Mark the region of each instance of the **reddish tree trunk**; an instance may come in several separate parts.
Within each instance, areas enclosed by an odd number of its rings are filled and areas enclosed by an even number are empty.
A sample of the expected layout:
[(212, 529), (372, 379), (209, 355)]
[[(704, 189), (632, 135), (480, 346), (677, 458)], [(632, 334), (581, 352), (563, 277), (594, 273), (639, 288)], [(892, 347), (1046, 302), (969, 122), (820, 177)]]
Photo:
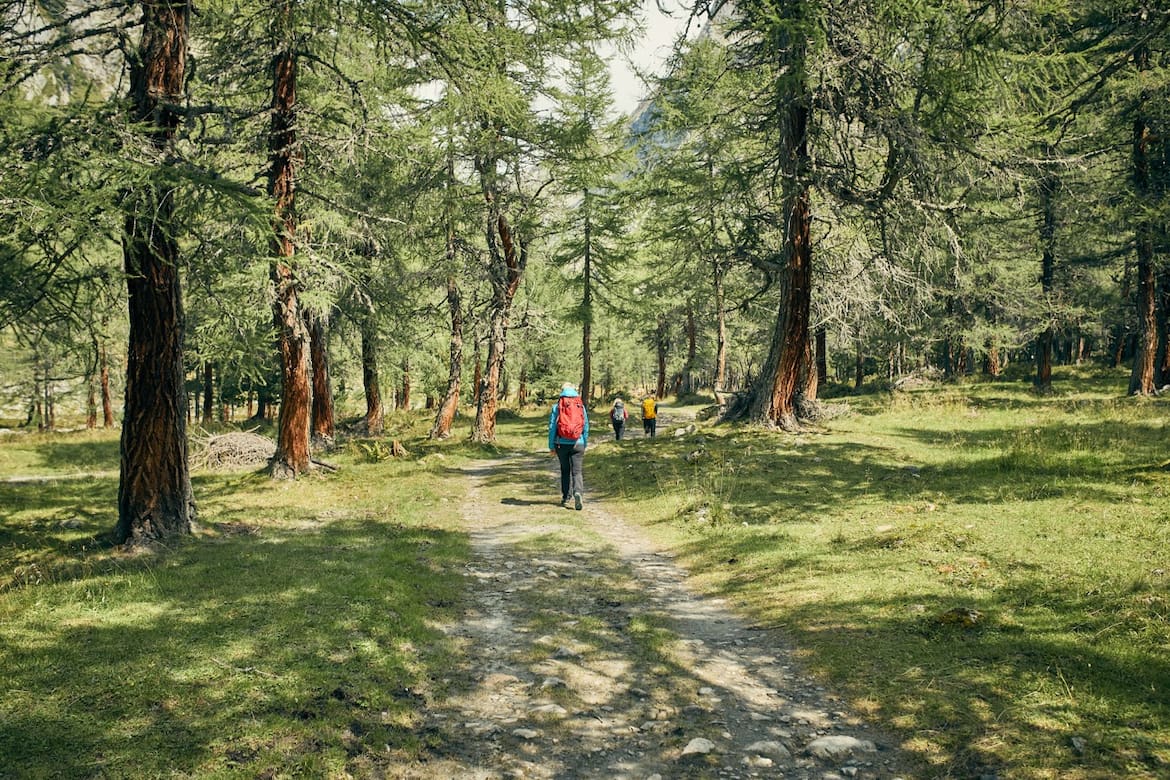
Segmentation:
[(1153, 258), (1154, 254), (1152, 236), (1141, 225), (1138, 240), (1137, 285), (1135, 303), (1137, 315), (1137, 338), (1129, 389), (1129, 395), (1153, 395), (1155, 388), (1155, 362), (1158, 338), (1156, 303), (1156, 281)]
[(108, 354), (104, 342), (99, 346), (99, 376), (104, 428), (112, 428), (114, 423), (113, 407), (109, 373)]
[(310, 353), (312, 372), (311, 436), (314, 442), (318, 442), (325, 447), (332, 447), (335, 435), (335, 411), (331, 385), (331, 376), (328, 349), (329, 323), (327, 317), (318, 313), (314, 310), (306, 310), (306, 316), (310, 339)]
[[(479, 443), (489, 443), (495, 440), (496, 413), (498, 408), (500, 383), (503, 371), (513, 301), (527, 262), (527, 249), (498, 208), (492, 207), (493, 218), (488, 233), (489, 252), (492, 258), (491, 279), (492, 285), (486, 365), (477, 403), (477, 413), (471, 436), (472, 440)], [(489, 206), (496, 204), (495, 197), (488, 193)]]
[[(190, 533), (195, 509), (190, 479), (186, 427), (186, 395), (182, 348), (184, 319), (179, 271), (179, 251), (173, 215), (173, 189), (146, 185), (128, 194), (123, 253), (128, 292), (129, 330), (125, 403), (122, 431), (118, 503), (119, 511), (114, 537), (118, 543), (141, 543)], [(179, 119), (169, 107), (182, 104), (185, 82), (190, 3), (180, 0), (165, 3), (143, 2), (143, 31), (136, 57), (131, 61), (130, 90), (133, 119), (152, 128), (151, 143), (161, 153), (171, 145)]]
[[(273, 59), (273, 94), (269, 149), (270, 153), (269, 192), (276, 205), (274, 224), (273, 261), (269, 269), (274, 289), (273, 313), (279, 348), (282, 380), (276, 449), (270, 464), (271, 475), (278, 478), (293, 478), (310, 469), (310, 419), (309, 340), (300, 309), (299, 294), (300, 285), (292, 265), (295, 249), (296, 212), (295, 207), (295, 176), (298, 159), (296, 129), (297, 60), (290, 40)], [(282, 10), (286, 26), (291, 14), (291, 3), (287, 0)]]
[[(463, 325), (462, 300), (456, 277), (452, 274), (447, 281), (447, 297), (450, 320), (449, 361), (448, 384), (429, 435), (431, 439), (447, 438), (450, 434), (457, 411), (460, 398), (463, 355)], [(454, 254), (454, 246), (452, 241), (449, 245), (449, 256)]]
[[(1152, 395), (1155, 390), (1155, 372), (1158, 338), (1157, 313), (1157, 300), (1154, 240), (1156, 229), (1148, 217), (1141, 216), (1136, 231), (1136, 277), (1137, 285), (1135, 303), (1137, 319), (1135, 353), (1129, 388), (1130, 395)], [(1151, 199), (1153, 187), (1151, 175), (1152, 156), (1150, 146), (1156, 142), (1155, 134), (1144, 112), (1147, 95), (1142, 94), (1139, 115), (1133, 125), (1133, 176), (1135, 193), (1143, 204)], [(1150, 68), (1150, 51), (1143, 46), (1134, 54), (1136, 67), (1143, 71)]]
[(363, 322), (361, 338), (363, 384), (366, 403), (365, 425), (368, 436), (379, 436), (383, 433), (384, 423), (384, 409), (380, 391), (380, 380), (377, 357), (377, 342), (372, 313), (368, 313)]
[(781, 306), (773, 333), (772, 345), (763, 376), (765, 392), (760, 394), (753, 418), (764, 420), (785, 430), (797, 430), (796, 396), (800, 386), (803, 364), (808, 353), (809, 321), (811, 306), (811, 220), (808, 189), (804, 188), (797, 193), (787, 211), (789, 215), (786, 245), (786, 266), (783, 272)]
[[(753, 419), (791, 430), (798, 429), (796, 405), (808, 349), (812, 270), (810, 191), (807, 179), (811, 163), (808, 145), (808, 128), (813, 108), (805, 77), (806, 43), (784, 30), (779, 30), (783, 45), (778, 52), (784, 60), (781, 64), (788, 72), (782, 109), (780, 133), (780, 158), (783, 213), (786, 219), (780, 284), (781, 298), (769, 352), (751, 414)], [(787, 13), (797, 23), (803, 21), (800, 3), (793, 3)]]

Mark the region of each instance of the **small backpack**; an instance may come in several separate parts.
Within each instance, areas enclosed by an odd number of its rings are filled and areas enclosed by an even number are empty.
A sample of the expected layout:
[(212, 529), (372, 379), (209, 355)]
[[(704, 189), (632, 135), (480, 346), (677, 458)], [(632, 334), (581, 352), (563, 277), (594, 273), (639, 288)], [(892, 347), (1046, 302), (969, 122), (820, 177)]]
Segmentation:
[(575, 441), (582, 436), (584, 429), (584, 406), (579, 396), (562, 396), (557, 404), (559, 408), (556, 427), (556, 438)]
[(625, 410), (624, 406), (614, 406), (611, 413), (612, 420), (617, 423), (622, 423), (625, 419)]

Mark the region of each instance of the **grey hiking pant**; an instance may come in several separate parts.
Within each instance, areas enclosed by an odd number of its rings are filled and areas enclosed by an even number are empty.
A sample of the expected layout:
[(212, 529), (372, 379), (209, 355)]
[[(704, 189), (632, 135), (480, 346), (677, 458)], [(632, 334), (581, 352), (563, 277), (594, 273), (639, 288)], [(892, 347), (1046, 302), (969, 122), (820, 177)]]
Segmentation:
[(567, 500), (572, 497), (574, 493), (583, 493), (583, 486), (582, 469), (585, 444), (568, 444), (556, 443), (555, 448), (560, 466), (560, 477), (562, 500)]

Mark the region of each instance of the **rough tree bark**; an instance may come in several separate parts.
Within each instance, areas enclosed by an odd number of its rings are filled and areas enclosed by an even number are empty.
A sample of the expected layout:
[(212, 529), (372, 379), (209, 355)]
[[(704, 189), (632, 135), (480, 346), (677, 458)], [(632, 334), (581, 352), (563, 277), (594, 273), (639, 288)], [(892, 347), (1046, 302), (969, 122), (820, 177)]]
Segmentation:
[[(798, 34), (782, 31), (784, 70), (779, 87), (784, 97), (780, 109), (780, 154), (781, 208), (786, 220), (780, 281), (781, 301), (773, 331), (770, 348), (750, 415), (752, 419), (788, 430), (798, 430), (796, 404), (808, 342), (811, 299), (812, 266), (810, 189), (807, 179), (811, 164), (808, 145), (808, 129), (812, 110), (805, 69), (807, 43)], [(785, 22), (799, 26), (803, 10), (800, 2), (785, 3)]]
[(306, 309), (305, 313), (310, 339), (310, 352), (312, 375), (311, 436), (313, 444), (325, 448), (332, 448), (336, 432), (335, 411), (331, 383), (331, 376), (328, 352), (329, 338), (329, 317), (312, 309)]
[(492, 294), (489, 310), (488, 350), (482, 385), (479, 389), (476, 417), (471, 436), (472, 442), (489, 443), (495, 441), (495, 427), (499, 398), (498, 394), (504, 363), (513, 301), (527, 262), (527, 248), (500, 210), (496, 194), (485, 187), (491, 218), (487, 227), (487, 237), (491, 262), (490, 271)]
[[(297, 146), (296, 123), (297, 60), (293, 42), (287, 34), (272, 62), (273, 74), (271, 124), (269, 139), (269, 192), (275, 203), (273, 254), (270, 275), (274, 288), (273, 310), (280, 357), (282, 381), (276, 449), (269, 466), (273, 478), (294, 478), (310, 469), (310, 421), (309, 338), (300, 309), (299, 294), (300, 285), (293, 267), (296, 223), (295, 176), (300, 154)], [(291, 0), (283, 0), (279, 10), (284, 27), (288, 29), (292, 10)]]
[(379, 436), (383, 433), (384, 423), (384, 406), (381, 398), (379, 369), (377, 359), (377, 340), (372, 313), (367, 313), (362, 323), (361, 334), (362, 368), (364, 393), (366, 402), (365, 428), (368, 435)]
[[(173, 189), (148, 185), (128, 195), (123, 252), (128, 292), (129, 326), (125, 402), (121, 442), (118, 517), (114, 535), (116, 543), (143, 544), (190, 533), (196, 512), (190, 478), (186, 426), (186, 395), (182, 346), (184, 319), (179, 271), (179, 247), (174, 231)], [(143, 36), (130, 64), (130, 95), (132, 118), (151, 129), (150, 143), (162, 159), (173, 141), (180, 119), (173, 109), (184, 101), (191, 4), (184, 0), (165, 2), (143, 1)]]
[(1047, 309), (1048, 323), (1037, 339), (1036, 353), (1037, 369), (1034, 385), (1038, 392), (1046, 394), (1052, 392), (1052, 355), (1055, 336), (1055, 327), (1052, 321), (1051, 298), (1054, 286), (1055, 270), (1056, 228), (1055, 199), (1057, 184), (1056, 176), (1047, 171), (1040, 180), (1040, 192), (1042, 216), (1041, 233), (1042, 252), (1041, 287), (1045, 305)]
[[(1152, 395), (1155, 390), (1155, 369), (1158, 337), (1157, 322), (1157, 300), (1154, 241), (1156, 229), (1149, 217), (1144, 214), (1138, 217), (1135, 237), (1136, 251), (1136, 282), (1135, 307), (1137, 319), (1135, 351), (1129, 388), (1129, 395)], [(1147, 113), (1148, 92), (1144, 92), (1140, 97), (1132, 134), (1133, 186), (1139, 203), (1146, 207), (1154, 194), (1152, 167), (1155, 163), (1152, 147), (1158, 140)], [(1143, 44), (1133, 53), (1135, 66), (1140, 72), (1151, 68), (1150, 49)]]
[[(796, 398), (800, 386), (803, 364), (808, 354), (809, 320), (811, 305), (811, 219), (808, 187), (801, 187), (792, 197), (785, 209), (788, 219), (785, 243), (785, 266), (781, 280), (781, 305), (774, 328), (770, 351), (762, 376), (764, 392), (758, 393), (752, 419), (769, 423), (785, 430), (798, 430)], [(792, 117), (794, 129), (803, 135), (807, 113), (793, 109), (799, 116)]]
[[(458, 408), (460, 398), (463, 355), (463, 323), (462, 298), (455, 275), (449, 275), (447, 282), (447, 299), (450, 318), (449, 367), (447, 387), (429, 435), (430, 439), (441, 439), (449, 437)], [(453, 241), (448, 248), (449, 254), (454, 252)]]

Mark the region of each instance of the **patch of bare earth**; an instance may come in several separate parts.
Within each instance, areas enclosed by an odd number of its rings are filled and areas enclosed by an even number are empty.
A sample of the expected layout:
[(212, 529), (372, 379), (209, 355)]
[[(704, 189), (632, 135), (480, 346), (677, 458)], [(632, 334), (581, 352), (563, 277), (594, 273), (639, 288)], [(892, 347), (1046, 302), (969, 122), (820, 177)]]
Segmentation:
[(752, 630), (718, 599), (704, 598), (688, 588), (686, 572), (635, 528), (606, 511), (604, 503), (587, 503), (581, 512), (559, 507), (554, 460), (531, 456), (479, 464), (466, 470), (471, 490), (462, 512), (473, 541), (473, 556), (466, 569), (471, 597), (465, 619), (448, 629), (464, 648), (462, 665), (449, 670), (446, 699), (429, 701), (422, 732), (430, 750), (424, 761), (394, 770), (391, 776), (417, 778), (792, 778), (909, 778), (913, 774), (887, 738), (848, 713), (833, 694), (801, 674), (778, 632)]

